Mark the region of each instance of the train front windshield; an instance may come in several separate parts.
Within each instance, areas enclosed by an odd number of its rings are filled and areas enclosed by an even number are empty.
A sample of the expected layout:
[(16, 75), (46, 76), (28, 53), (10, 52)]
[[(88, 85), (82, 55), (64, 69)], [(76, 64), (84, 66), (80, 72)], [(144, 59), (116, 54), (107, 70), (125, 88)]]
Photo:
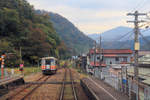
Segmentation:
[(53, 59), (46, 59), (45, 63), (46, 61), (46, 65), (55, 65), (55, 60)]

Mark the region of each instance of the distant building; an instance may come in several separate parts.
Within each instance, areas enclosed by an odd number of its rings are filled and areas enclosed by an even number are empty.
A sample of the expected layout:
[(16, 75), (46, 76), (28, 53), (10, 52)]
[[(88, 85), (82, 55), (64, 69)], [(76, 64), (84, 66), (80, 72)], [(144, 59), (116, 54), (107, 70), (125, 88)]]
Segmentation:
[[(96, 68), (101, 66), (102, 67), (112, 66), (113, 67), (116, 69), (119, 68), (121, 68), (121, 65), (124, 64), (130, 64), (133, 54), (133, 51), (130, 49), (101, 49), (101, 52), (100, 49), (90, 49), (88, 54), (87, 67), (87, 71), (89, 72)], [(101, 58), (101, 62), (100, 60)]]
[(139, 57), (146, 56), (144, 55), (149, 55), (150, 53), (150, 51), (140, 50), (138, 53)]
[[(147, 64), (150, 65), (150, 51), (139, 51), (139, 64)], [(146, 65), (144, 65), (144, 66), (145, 66)]]
[[(101, 55), (102, 61), (102, 63), (101, 64), (105, 66), (107, 65), (114, 64), (125, 64), (130, 63), (131, 59), (133, 53), (132, 50), (128, 49), (104, 49), (100, 51), (99, 49), (96, 49), (96, 53), (94, 49), (91, 49), (89, 53), (90, 59), (90, 64), (93, 66), (98, 66), (100, 65), (100, 61), (99, 60)], [(94, 58), (95, 60), (95, 65), (94, 62)]]

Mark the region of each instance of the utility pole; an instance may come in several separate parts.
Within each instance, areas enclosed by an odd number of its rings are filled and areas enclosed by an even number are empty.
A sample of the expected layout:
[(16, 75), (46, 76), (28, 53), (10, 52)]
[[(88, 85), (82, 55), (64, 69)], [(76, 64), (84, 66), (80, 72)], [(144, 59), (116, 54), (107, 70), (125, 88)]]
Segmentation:
[[(139, 35), (139, 25), (138, 27), (139, 23), (146, 22), (142, 20), (140, 22), (138, 19), (139, 16), (144, 16), (147, 14), (145, 13), (140, 13), (137, 11), (133, 12), (135, 13), (128, 13), (127, 16), (134, 16), (135, 17), (134, 21), (128, 21), (126, 22), (133, 23), (134, 23), (134, 32), (135, 36), (134, 43), (134, 79), (138, 82), (139, 82), (138, 77), (139, 73), (138, 68), (138, 51), (140, 50)], [(139, 99), (139, 90), (137, 93), (138, 97), (137, 95), (137, 100)]]
[(99, 64), (100, 70), (100, 80), (101, 78), (101, 70), (102, 68), (101, 69), (102, 65), (101, 67), (102, 63), (101, 61), (102, 59), (102, 48), (101, 44), (102, 46), (101, 39), (101, 34), (100, 36), (100, 42), (99, 55), (99, 62), (100, 66)]
[(94, 55), (94, 67), (96, 64), (96, 42), (95, 40), (95, 44)]
[(100, 37), (100, 46), (99, 51), (100, 49), (100, 56), (99, 54), (100, 58), (100, 64), (101, 62), (101, 56), (102, 50), (101, 52), (102, 48), (101, 50), (102, 47), (101, 44), (102, 46), (101, 41), (101, 34)]
[(94, 71), (94, 75), (95, 77), (95, 72), (96, 60), (96, 42), (95, 40), (95, 44), (94, 53), (94, 67), (93, 65), (94, 69), (93, 67)]
[[(99, 55), (99, 63), (101, 64), (101, 59), (102, 53), (101, 49), (102, 51), (101, 46), (101, 34), (100, 37), (100, 42)], [(99, 66), (101, 67), (101, 65)]]

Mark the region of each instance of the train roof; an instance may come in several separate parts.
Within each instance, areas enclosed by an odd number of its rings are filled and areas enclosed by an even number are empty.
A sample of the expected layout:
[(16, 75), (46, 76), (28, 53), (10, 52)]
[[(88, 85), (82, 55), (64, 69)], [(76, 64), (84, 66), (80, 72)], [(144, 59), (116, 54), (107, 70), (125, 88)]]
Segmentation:
[(53, 57), (44, 57), (40, 59), (52, 59), (57, 60), (57, 58)]

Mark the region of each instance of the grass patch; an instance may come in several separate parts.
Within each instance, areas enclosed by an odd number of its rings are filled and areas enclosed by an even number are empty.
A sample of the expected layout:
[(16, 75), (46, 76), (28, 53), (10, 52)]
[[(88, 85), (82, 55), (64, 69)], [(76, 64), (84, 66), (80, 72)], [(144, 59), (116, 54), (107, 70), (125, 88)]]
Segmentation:
[[(41, 71), (40, 67), (24, 67), (24, 71), (23, 72), (25, 76), (30, 74), (40, 72)], [(21, 71), (19, 71), (19, 68), (14, 68), (13, 67), (14, 71), (14, 74), (21, 74)], [(11, 69), (13, 69), (11, 68), (6, 68), (7, 72), (10, 73), (11, 73)]]

